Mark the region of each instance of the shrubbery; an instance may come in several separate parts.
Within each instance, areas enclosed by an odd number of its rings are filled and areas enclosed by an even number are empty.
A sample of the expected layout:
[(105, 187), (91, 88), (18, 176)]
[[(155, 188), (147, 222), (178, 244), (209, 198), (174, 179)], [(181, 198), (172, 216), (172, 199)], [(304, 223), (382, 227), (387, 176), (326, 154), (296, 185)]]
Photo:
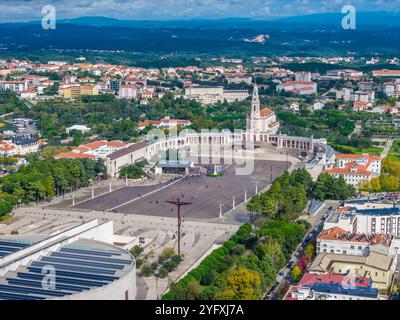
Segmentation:
[(288, 252), (293, 251), (304, 235), (309, 226), (306, 222), (292, 223), (271, 220), (266, 222), (260, 230), (255, 232), (251, 224), (247, 223), (241, 226), (236, 233), (219, 248), (215, 250), (202, 261), (199, 266), (188, 273), (183, 279), (172, 285), (170, 291), (162, 297), (166, 300), (205, 299), (261, 299), (263, 292), (274, 284), (277, 271), (286, 263)]

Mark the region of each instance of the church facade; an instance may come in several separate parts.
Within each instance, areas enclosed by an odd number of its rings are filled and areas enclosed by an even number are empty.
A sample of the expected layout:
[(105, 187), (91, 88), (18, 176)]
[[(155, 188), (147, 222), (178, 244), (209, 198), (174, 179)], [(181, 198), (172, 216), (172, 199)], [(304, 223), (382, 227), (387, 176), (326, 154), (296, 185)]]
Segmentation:
[(251, 141), (259, 143), (260, 142), (270, 142), (270, 135), (278, 134), (279, 127), (279, 123), (274, 112), (270, 109), (266, 107), (261, 109), (260, 102), (257, 85), (254, 85), (251, 106), (251, 111), (246, 120), (246, 130), (245, 139)]

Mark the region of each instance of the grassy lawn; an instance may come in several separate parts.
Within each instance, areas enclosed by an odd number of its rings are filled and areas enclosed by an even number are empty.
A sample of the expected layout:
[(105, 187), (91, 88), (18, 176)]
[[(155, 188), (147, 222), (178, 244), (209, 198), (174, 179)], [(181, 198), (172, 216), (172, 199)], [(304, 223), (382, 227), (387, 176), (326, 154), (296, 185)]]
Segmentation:
[(344, 153), (356, 154), (360, 154), (367, 153), (371, 155), (380, 155), (384, 148), (378, 147), (374, 147), (364, 148), (362, 149), (344, 145), (341, 145), (333, 143), (329, 143), (329, 145), (335, 149), (336, 151)]
[(389, 156), (397, 161), (400, 161), (400, 140), (395, 140), (393, 143), (392, 147), (389, 151)]

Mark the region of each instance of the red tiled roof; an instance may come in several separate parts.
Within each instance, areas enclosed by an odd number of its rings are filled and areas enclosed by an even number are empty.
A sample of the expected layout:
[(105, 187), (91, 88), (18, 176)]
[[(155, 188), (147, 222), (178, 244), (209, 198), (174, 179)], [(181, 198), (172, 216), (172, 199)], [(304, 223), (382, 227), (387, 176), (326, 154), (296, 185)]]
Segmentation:
[(107, 142), (103, 140), (98, 140), (100, 141), (96, 141), (89, 143), (88, 143), (82, 146), (90, 149), (96, 149), (102, 146), (107, 144)]
[[(303, 277), (300, 281), (298, 285), (301, 286), (310, 286), (317, 283), (321, 283), (330, 284), (330, 283), (337, 284), (343, 284), (343, 279), (348, 275), (340, 274), (333, 274), (329, 273), (325, 274), (317, 274), (305, 273)], [(356, 283), (357, 283), (357, 287), (369, 287), (370, 285), (371, 280), (370, 278), (362, 277), (357, 276)]]
[(272, 114), (272, 110), (266, 107), (260, 110), (260, 115), (263, 117), (265, 117), (271, 114)]
[(121, 142), (123, 141), (116, 140), (112, 140), (114, 141), (110, 141), (106, 144), (110, 147), (118, 147), (116, 148), (122, 147), (126, 147), (127, 145), (128, 144)]
[(87, 154), (83, 154), (71, 152), (64, 152), (57, 154), (53, 157), (58, 158), (64, 158), (77, 159), (81, 159), (85, 158), (90, 159), (95, 159), (95, 156)]

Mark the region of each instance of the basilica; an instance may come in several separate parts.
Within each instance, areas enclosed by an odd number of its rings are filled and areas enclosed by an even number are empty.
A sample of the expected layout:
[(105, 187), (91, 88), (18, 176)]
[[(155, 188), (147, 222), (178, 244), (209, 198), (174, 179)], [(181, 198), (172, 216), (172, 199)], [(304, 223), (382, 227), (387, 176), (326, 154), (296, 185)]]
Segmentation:
[(270, 109), (266, 107), (261, 109), (260, 106), (260, 102), (257, 85), (254, 85), (251, 106), (251, 111), (246, 120), (246, 138), (254, 142), (270, 142), (269, 136), (272, 135), (277, 134), (279, 129), (279, 123), (274, 112)]

